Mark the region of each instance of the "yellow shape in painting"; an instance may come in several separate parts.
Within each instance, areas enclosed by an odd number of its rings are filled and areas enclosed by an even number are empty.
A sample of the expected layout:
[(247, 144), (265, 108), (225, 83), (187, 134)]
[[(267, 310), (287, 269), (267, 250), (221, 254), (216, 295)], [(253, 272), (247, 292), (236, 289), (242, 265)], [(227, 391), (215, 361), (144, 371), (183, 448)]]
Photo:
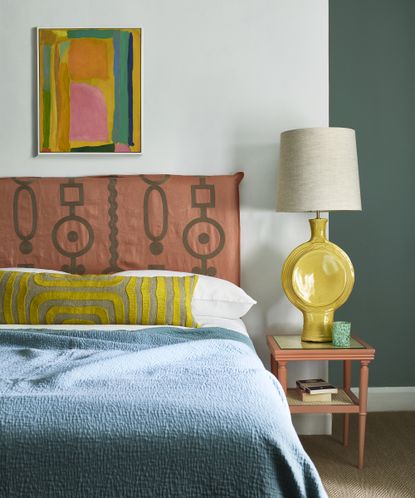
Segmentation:
[(39, 93), (38, 97), (39, 107), (39, 120), (38, 124), (39, 132), (39, 150), (41, 150), (43, 146), (44, 142), (44, 129), (43, 125), (45, 117), (44, 116), (45, 112), (44, 111), (43, 99), (42, 97), (44, 85), (44, 75), (43, 68), (45, 63), (44, 58), (44, 43), (42, 39), (42, 31), (44, 30), (39, 30), (39, 49), (38, 53), (39, 61), (39, 69), (38, 73), (39, 77), (38, 89)]
[(57, 134), (58, 152), (69, 152), (70, 150), (69, 138), (70, 118), (70, 101), (69, 86), (70, 84), (68, 67), (68, 63), (60, 63), (58, 70), (58, 81), (59, 91), (56, 96), (57, 100), (58, 116), (58, 127)]
[(105, 40), (85, 38), (71, 40), (68, 59), (69, 64), (69, 74), (72, 81), (90, 80), (94, 78), (107, 79), (109, 75), (108, 54), (108, 45)]
[(49, 44), (54, 44), (56, 40), (56, 36), (54, 31), (49, 29), (39, 29), (39, 39), (40, 45)]

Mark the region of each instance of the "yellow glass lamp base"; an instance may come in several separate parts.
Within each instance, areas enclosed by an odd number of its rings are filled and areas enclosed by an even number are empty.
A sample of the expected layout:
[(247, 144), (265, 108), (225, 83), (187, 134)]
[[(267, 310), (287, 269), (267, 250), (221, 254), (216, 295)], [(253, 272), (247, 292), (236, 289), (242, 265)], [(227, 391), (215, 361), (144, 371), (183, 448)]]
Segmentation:
[(282, 286), (289, 300), (303, 313), (304, 321), (302, 340), (313, 342), (330, 342), (332, 338), (332, 325), (334, 317), (334, 311), (346, 302), (352, 290), (355, 278), (353, 265), (345, 252), (326, 238), (326, 231), (327, 219), (323, 218), (310, 219), (311, 233), (310, 240), (294, 249), (285, 261), (282, 271)]

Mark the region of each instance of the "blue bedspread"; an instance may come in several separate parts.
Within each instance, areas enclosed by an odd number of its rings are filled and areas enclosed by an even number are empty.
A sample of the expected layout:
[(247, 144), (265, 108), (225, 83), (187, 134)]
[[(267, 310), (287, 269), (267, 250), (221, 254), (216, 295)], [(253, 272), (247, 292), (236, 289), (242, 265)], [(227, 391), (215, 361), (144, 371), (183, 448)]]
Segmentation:
[(165, 327), (139, 331), (0, 331), (0, 497), (158, 497), (317, 497), (326, 496), (315, 468), (304, 451), (292, 426), (285, 399), (278, 384), (264, 368), (248, 338), (230, 330), (214, 329), (183, 330)]

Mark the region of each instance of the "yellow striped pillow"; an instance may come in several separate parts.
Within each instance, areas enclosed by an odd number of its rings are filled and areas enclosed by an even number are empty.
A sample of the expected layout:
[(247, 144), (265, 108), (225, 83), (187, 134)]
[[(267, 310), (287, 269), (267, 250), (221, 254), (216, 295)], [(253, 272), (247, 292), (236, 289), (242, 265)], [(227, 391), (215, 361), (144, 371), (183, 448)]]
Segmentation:
[(191, 301), (198, 276), (170, 277), (144, 277), (101, 275), (71, 275), (52, 273), (40, 273), (9, 271), (0, 271), (0, 323), (5, 324), (122, 324), (167, 325), (198, 327), (191, 313)]

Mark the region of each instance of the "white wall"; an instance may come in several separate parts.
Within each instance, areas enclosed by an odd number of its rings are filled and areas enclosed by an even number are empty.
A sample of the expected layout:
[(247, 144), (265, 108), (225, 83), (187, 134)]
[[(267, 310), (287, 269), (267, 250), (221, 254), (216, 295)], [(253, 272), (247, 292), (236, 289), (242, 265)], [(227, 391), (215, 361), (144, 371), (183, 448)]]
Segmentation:
[[(222, 174), (242, 170), (246, 175), (241, 188), (242, 232), (242, 285), (259, 303), (247, 317), (246, 322), (258, 352), (268, 366), (265, 333), (301, 330), (301, 315), (283, 296), (280, 284), (281, 265), (289, 252), (308, 237), (308, 225), (304, 215), (275, 213), (275, 182), (280, 132), (291, 127), (328, 126), (328, 0), (72, 0), (68, 2), (56, 0), (0, 0), (0, 176), (75, 176), (114, 173), (155, 173)], [(36, 147), (35, 26), (135, 26), (143, 28), (143, 156), (32, 156)], [(324, 366), (304, 366), (291, 369), (290, 380), (305, 375), (325, 375)]]

